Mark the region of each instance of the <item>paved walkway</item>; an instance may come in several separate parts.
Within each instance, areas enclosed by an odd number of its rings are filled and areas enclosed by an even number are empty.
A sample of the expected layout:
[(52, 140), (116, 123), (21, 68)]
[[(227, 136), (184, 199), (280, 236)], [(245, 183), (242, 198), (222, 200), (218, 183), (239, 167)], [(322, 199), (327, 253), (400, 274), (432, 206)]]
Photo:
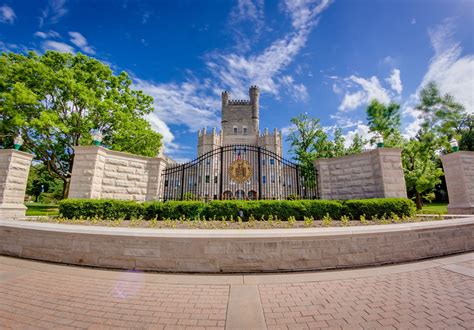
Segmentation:
[(456, 256), (400, 265), (352, 270), (308, 273), (247, 275), (185, 275), (114, 271), (74, 267), (17, 259), (0, 256), (0, 328), (107, 328), (126, 327), (131, 328), (200, 329), (267, 329), (350, 328), (474, 328), (474, 252)]

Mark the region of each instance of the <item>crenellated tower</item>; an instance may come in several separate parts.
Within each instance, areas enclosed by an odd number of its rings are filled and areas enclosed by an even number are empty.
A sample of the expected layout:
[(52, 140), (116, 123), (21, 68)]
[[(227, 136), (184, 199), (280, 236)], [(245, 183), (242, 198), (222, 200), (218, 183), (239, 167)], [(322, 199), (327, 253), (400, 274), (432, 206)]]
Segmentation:
[(229, 91), (223, 91), (221, 95), (222, 106), (221, 121), (221, 129), (218, 133), (215, 128), (210, 135), (205, 129), (199, 132), (198, 141), (198, 154), (199, 156), (218, 147), (226, 145), (242, 144), (249, 145), (260, 146), (281, 155), (282, 153), (282, 143), (281, 132), (275, 129), (272, 135), (267, 129), (262, 135), (259, 130), (259, 103), (260, 91), (257, 86), (250, 86), (248, 91), (249, 99), (245, 100), (235, 99), (231, 99)]

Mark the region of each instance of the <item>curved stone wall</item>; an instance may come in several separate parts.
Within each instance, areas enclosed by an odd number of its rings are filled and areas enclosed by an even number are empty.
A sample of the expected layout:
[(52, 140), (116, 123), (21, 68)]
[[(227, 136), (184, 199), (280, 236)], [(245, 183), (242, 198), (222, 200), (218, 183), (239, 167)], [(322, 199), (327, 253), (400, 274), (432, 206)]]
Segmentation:
[(259, 230), (190, 230), (119, 228), (67, 225), (8, 220), (0, 221), (0, 254), (32, 259), (79, 265), (113, 268), (179, 272), (268, 272), (329, 269), (366, 266), (408, 261), (474, 250), (474, 216), (462, 219), (418, 223), (339, 228), (287, 229)]

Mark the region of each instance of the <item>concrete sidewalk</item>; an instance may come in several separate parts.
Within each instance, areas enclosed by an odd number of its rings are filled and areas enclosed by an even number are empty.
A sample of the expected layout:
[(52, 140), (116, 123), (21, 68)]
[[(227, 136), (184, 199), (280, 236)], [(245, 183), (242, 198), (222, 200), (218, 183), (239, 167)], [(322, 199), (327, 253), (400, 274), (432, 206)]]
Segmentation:
[(474, 252), (454, 256), (398, 265), (350, 270), (303, 273), (235, 275), (209, 275), (165, 274), (104, 270), (67, 266), (12, 258), (0, 256), (0, 328), (108, 328), (125, 327), (129, 328), (204, 329), (265, 329), (350, 328), (470, 328), (474, 322)]

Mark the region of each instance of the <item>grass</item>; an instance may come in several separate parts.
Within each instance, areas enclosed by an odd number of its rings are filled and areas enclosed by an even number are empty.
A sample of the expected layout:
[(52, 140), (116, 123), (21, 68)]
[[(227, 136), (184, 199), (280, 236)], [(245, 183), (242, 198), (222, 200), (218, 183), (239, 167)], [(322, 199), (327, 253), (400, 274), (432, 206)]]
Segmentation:
[(29, 216), (52, 216), (57, 215), (59, 214), (58, 205), (51, 204), (35, 203), (26, 203), (27, 208), (26, 215)]
[(435, 203), (425, 204), (420, 212), (419, 210), (418, 212), (420, 214), (447, 214), (447, 203), (443, 203), (433, 202)]

